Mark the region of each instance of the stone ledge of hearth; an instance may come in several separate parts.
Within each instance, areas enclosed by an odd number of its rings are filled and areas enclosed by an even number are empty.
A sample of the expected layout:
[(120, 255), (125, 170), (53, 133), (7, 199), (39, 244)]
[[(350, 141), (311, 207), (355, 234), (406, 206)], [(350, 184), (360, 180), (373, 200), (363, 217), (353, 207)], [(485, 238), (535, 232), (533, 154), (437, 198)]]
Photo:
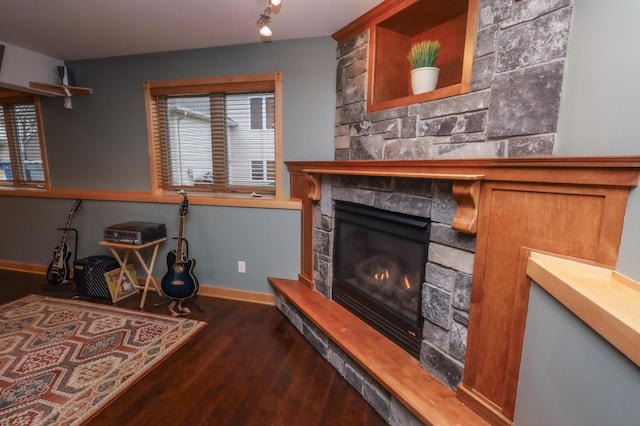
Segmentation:
[[(455, 393), (424, 370), (416, 359), (338, 304), (296, 280), (269, 277), (268, 280), (278, 295), (282, 296), (349, 357), (365, 372), (420, 421), (428, 425), (487, 425), (488, 423), (456, 397)], [(300, 331), (303, 327), (299, 324), (294, 324)]]

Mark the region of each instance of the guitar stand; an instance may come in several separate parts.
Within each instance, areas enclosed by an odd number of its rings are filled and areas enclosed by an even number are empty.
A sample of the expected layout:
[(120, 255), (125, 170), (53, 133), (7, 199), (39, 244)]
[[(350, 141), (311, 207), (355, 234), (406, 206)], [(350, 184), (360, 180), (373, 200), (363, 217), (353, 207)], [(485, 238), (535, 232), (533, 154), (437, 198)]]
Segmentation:
[[(169, 309), (172, 316), (180, 316), (185, 315), (190, 313), (189, 309), (185, 307), (182, 307), (182, 303), (186, 301), (190, 301), (192, 303), (202, 312), (204, 312), (204, 310), (194, 299), (198, 293), (196, 291), (196, 295), (186, 299), (181, 300), (171, 299), (158, 303), (153, 306), (158, 307), (166, 305), (169, 305)], [(185, 245), (185, 253), (187, 258), (189, 258), (189, 245), (187, 240), (183, 237), (183, 241)], [(177, 240), (177, 237), (173, 237), (172, 239)], [(175, 307), (177, 303), (177, 312)]]
[(77, 255), (78, 237), (78, 232), (76, 228), (57, 228), (57, 230), (69, 231), (73, 231), (74, 235), (74, 254), (73, 252), (74, 260), (74, 266), (77, 259)]
[(169, 310), (172, 316), (181, 316), (186, 315), (191, 313), (190, 308), (182, 306), (183, 302), (188, 301), (194, 304), (200, 311), (200, 312), (204, 312), (204, 310), (194, 299), (195, 295), (191, 297), (186, 299), (180, 300), (171, 299), (158, 303), (153, 306), (157, 307), (167, 305), (169, 305)]
[[(66, 231), (73, 231), (74, 235), (74, 239), (73, 264), (74, 266), (77, 259), (78, 234), (78, 230), (76, 228), (72, 228), (60, 227), (56, 229), (62, 231), (68, 232)], [(68, 283), (72, 281), (69, 279), (65, 281), (59, 286), (53, 286), (51, 285), (43, 286), (44, 290), (45, 289), (60, 287), (66, 283)]]

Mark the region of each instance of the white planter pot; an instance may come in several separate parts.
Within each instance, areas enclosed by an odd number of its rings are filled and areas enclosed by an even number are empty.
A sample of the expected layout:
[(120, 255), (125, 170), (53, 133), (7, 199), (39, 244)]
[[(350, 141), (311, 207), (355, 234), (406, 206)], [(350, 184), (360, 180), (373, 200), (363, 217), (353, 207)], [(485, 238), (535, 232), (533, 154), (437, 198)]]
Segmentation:
[(439, 73), (439, 68), (435, 67), (423, 67), (411, 70), (411, 81), (412, 91), (414, 95), (430, 91), (436, 89)]

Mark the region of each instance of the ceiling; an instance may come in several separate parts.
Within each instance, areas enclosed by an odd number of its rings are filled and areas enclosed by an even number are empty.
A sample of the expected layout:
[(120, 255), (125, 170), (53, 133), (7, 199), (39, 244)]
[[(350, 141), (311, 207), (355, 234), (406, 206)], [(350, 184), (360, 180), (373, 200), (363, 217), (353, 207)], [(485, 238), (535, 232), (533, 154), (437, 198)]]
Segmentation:
[[(239, 44), (260, 42), (256, 21), (265, 8), (266, 0), (3, 0), (0, 9), (0, 41), (66, 61)], [(374, 7), (383, 0), (282, 0), (282, 4), (273, 10), (271, 27), (273, 31), (272, 41), (331, 35)]]

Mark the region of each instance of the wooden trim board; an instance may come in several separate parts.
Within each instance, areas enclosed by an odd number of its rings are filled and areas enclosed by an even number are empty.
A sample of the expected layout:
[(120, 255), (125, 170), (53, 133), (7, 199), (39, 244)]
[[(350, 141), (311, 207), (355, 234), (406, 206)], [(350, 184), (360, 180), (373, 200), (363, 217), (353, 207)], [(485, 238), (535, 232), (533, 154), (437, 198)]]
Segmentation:
[(640, 367), (640, 284), (609, 269), (563, 258), (532, 252), (528, 260), (526, 272), (529, 277), (567, 308), (636, 364)]
[(9, 261), (4, 260), (0, 260), (0, 269), (16, 271), (21, 272), (32, 273), (41, 275), (45, 275), (47, 270), (47, 266), (43, 265)]
[(208, 285), (200, 285), (198, 293), (199, 295), (207, 297), (213, 297), (232, 300), (255, 303), (270, 305), (275, 305), (275, 296), (271, 294), (226, 288), (210, 286)]

